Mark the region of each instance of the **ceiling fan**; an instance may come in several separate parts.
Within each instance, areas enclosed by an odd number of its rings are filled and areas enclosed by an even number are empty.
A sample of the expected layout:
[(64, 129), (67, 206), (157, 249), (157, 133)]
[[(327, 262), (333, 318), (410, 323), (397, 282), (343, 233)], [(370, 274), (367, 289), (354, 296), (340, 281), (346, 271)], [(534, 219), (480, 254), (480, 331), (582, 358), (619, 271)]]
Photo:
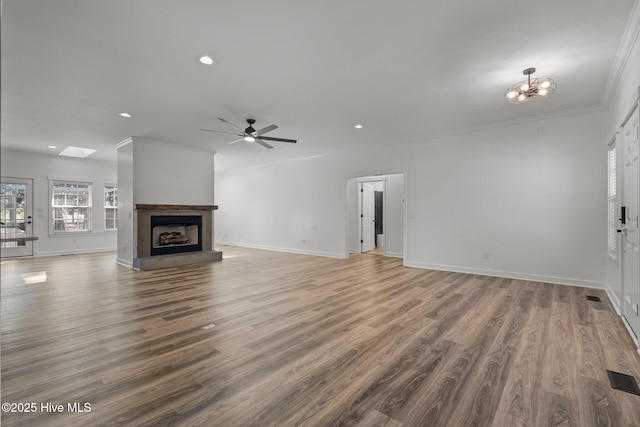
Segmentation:
[(274, 147), (264, 141), (272, 141), (292, 143), (296, 143), (298, 141), (290, 139), (270, 137), (262, 136), (266, 133), (274, 130), (279, 127), (275, 125), (271, 125), (256, 131), (253, 127), (256, 119), (247, 119), (248, 127), (244, 130), (221, 118), (218, 119), (241, 133), (236, 133), (205, 129), (201, 129), (199, 130), (210, 132), (223, 133), (235, 135), (241, 138), (229, 142), (230, 145), (242, 141), (255, 142), (266, 148), (270, 149)]

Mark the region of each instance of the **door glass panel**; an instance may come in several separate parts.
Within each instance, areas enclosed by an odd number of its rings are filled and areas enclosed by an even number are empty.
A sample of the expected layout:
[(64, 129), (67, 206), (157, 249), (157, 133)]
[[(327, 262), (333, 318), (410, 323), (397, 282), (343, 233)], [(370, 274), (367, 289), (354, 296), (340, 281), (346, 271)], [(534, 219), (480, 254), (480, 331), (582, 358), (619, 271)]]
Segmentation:
[[(14, 183), (2, 183), (0, 186), (0, 232), (3, 237), (16, 236), (25, 235), (25, 230), (26, 193), (27, 189), (26, 184)], [(1, 248), (13, 248), (25, 244), (24, 240), (23, 242), (3, 242)]]

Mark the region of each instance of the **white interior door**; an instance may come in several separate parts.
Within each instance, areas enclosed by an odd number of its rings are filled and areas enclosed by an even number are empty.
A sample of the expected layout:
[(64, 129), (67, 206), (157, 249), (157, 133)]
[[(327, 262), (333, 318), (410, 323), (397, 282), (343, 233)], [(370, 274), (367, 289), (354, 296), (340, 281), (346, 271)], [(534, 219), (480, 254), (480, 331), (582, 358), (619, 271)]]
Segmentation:
[(624, 208), (624, 213), (622, 229), (622, 284), (623, 292), (622, 313), (626, 321), (631, 328), (637, 339), (640, 337), (640, 315), (639, 311), (640, 299), (640, 234), (638, 230), (639, 212), (640, 173), (639, 148), (639, 120), (640, 116), (637, 106), (634, 112), (623, 126), (622, 135), (623, 152), (622, 161), (622, 199), (621, 204)]
[(363, 182), (361, 190), (362, 200), (362, 213), (361, 217), (362, 241), (362, 252), (373, 250), (375, 246), (375, 186), (373, 182)]
[[(3, 238), (10, 237), (33, 236), (32, 190), (32, 179), (6, 178), (2, 178), (0, 184), (0, 232)], [(29, 256), (33, 255), (33, 243), (30, 241), (20, 241), (18, 242), (4, 242), (0, 243), (0, 253), (2, 257)]]

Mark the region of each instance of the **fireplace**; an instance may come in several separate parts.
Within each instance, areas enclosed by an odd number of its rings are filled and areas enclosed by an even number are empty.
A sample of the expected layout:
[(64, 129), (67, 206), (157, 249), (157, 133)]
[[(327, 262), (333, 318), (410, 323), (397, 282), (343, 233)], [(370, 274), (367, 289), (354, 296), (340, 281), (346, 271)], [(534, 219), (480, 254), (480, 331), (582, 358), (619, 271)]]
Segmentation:
[(213, 249), (213, 212), (218, 207), (214, 205), (183, 205), (135, 204), (133, 217), (134, 239), (133, 269), (145, 270), (221, 260), (222, 253)]
[(161, 216), (151, 216), (151, 256), (163, 255), (187, 252), (195, 252), (202, 251), (202, 216), (187, 216), (163, 215)]

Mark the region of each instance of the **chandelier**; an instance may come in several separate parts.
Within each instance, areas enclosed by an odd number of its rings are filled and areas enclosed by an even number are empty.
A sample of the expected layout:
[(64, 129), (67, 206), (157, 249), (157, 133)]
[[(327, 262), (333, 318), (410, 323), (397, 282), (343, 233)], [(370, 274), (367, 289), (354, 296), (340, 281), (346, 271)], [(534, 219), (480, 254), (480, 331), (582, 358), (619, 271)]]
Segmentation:
[(523, 70), (523, 74), (527, 76), (527, 80), (519, 82), (511, 86), (505, 93), (505, 100), (510, 103), (521, 104), (540, 97), (545, 97), (554, 92), (557, 86), (557, 84), (550, 78), (544, 77), (531, 79), (531, 75), (537, 70), (534, 68), (528, 68)]

